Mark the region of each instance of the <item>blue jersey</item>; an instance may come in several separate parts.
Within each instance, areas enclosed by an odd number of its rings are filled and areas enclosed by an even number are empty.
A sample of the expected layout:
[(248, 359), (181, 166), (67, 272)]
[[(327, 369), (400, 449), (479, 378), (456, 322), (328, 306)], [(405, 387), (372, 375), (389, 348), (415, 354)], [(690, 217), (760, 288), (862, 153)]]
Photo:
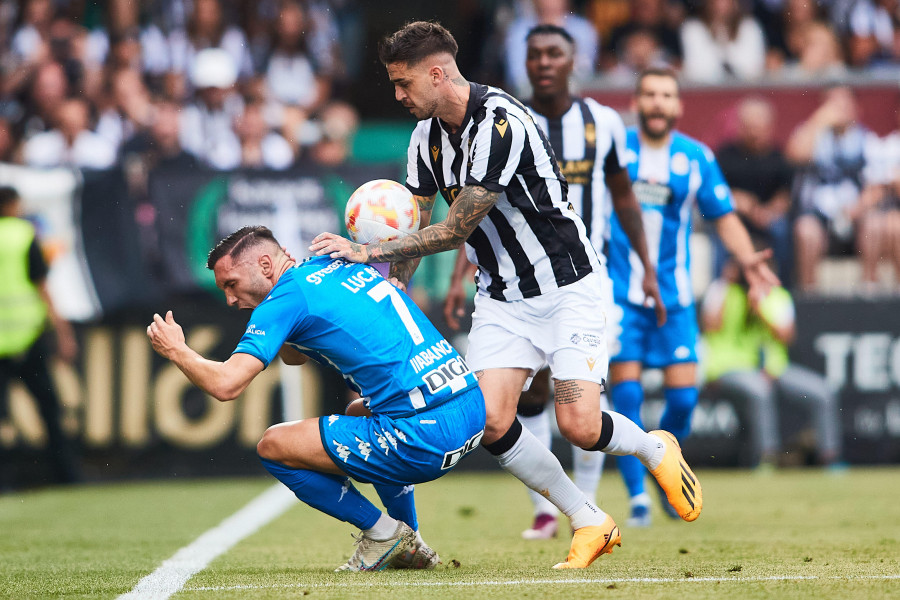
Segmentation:
[(254, 309), (248, 326), (234, 352), (250, 354), (268, 366), (285, 342), (321, 363), (330, 365), (342, 373), (350, 388), (367, 398), (367, 405), (372, 412), (396, 417), (413, 414), (442, 403), (462, 391), (477, 387), (477, 380), (458, 354), (408, 296), (383, 278), (374, 267), (322, 256), (311, 258), (284, 273), (264, 301)]
[[(636, 127), (626, 130), (626, 150), (624, 160), (643, 213), (643, 225), (651, 261), (656, 267), (661, 296), (667, 308), (689, 307), (694, 303), (690, 275), (689, 237), (694, 203), (706, 219), (717, 219), (733, 210), (731, 192), (711, 150), (696, 140), (677, 132), (672, 132), (670, 145), (659, 149), (642, 147)], [(611, 219), (608, 265), (616, 303), (643, 304), (645, 299), (642, 289), (644, 269), (614, 212)]]

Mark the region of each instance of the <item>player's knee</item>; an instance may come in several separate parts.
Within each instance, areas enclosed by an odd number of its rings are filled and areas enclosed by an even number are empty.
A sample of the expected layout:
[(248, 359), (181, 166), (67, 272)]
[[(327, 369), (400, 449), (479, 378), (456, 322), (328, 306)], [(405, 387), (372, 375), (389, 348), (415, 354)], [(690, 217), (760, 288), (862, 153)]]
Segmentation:
[(269, 460), (278, 461), (282, 456), (279, 430), (277, 426), (271, 426), (266, 431), (260, 440), (257, 445), (257, 453), (259, 457)]
[(580, 448), (590, 448), (596, 443), (600, 433), (600, 422), (598, 418), (594, 423), (589, 419), (558, 420), (558, 425), (560, 432), (565, 439)]
[(515, 419), (515, 411), (510, 414), (489, 411), (486, 416), (484, 435), (482, 440), (482, 444), (489, 444), (498, 440), (509, 431), (512, 423)]

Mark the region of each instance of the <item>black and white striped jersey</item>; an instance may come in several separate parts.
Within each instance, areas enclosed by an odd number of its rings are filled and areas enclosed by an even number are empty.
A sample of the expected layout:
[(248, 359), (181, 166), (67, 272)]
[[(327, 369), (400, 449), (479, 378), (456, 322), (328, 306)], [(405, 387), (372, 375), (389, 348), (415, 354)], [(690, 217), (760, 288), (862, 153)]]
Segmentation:
[(568, 183), (568, 199), (585, 224), (587, 235), (602, 260), (605, 244), (609, 236), (609, 218), (613, 210), (611, 197), (606, 184), (606, 177), (625, 170), (624, 160), (626, 147), (624, 122), (616, 111), (591, 99), (574, 98), (569, 110), (559, 118), (549, 119), (529, 106), (537, 122), (546, 134), (557, 158), (561, 171)]
[(466, 251), (470, 261), (478, 265), (478, 289), (496, 299), (508, 301), (537, 296), (579, 280), (600, 266), (599, 260), (587, 237), (584, 225), (567, 200), (567, 184), (559, 169), (548, 140), (534, 121), (529, 111), (517, 100), (498, 88), (470, 83), (470, 97), (462, 126), (452, 135), (437, 117), (419, 122), (412, 135), (408, 153), (407, 186), (414, 194), (427, 197), (439, 192), (450, 205), (464, 185), (477, 185), (501, 194), (499, 200), (466, 241)]

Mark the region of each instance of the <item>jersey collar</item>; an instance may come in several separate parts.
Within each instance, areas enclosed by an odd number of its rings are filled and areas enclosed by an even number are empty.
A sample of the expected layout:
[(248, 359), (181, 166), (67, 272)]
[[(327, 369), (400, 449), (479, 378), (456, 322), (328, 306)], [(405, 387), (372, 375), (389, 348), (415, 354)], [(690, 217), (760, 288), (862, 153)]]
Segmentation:
[(460, 126), (455, 133), (451, 133), (449, 128), (443, 120), (438, 119), (439, 124), (448, 135), (450, 139), (458, 144), (461, 139), (463, 131), (465, 131), (468, 123), (472, 118), (473, 113), (482, 102), (486, 94), (488, 89), (486, 85), (469, 82), (470, 92), (465, 115), (463, 120)]

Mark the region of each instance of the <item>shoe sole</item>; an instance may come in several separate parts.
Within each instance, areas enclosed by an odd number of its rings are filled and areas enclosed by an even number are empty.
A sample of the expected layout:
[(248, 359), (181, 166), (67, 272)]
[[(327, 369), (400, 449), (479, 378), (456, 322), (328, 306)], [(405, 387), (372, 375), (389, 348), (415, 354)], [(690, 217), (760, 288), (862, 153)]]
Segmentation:
[[(702, 509), (702, 489), (698, 479), (685, 462), (676, 438), (669, 432), (662, 430), (656, 430), (649, 433), (661, 439), (666, 446), (666, 455), (656, 470), (651, 472), (665, 492), (669, 503), (678, 513), (682, 519), (689, 522), (697, 519)], [(670, 451), (674, 451), (677, 456), (676, 460), (680, 474), (680, 486), (676, 484), (677, 490), (669, 491), (660, 479), (663, 474), (663, 468), (671, 459), (666, 460)]]

